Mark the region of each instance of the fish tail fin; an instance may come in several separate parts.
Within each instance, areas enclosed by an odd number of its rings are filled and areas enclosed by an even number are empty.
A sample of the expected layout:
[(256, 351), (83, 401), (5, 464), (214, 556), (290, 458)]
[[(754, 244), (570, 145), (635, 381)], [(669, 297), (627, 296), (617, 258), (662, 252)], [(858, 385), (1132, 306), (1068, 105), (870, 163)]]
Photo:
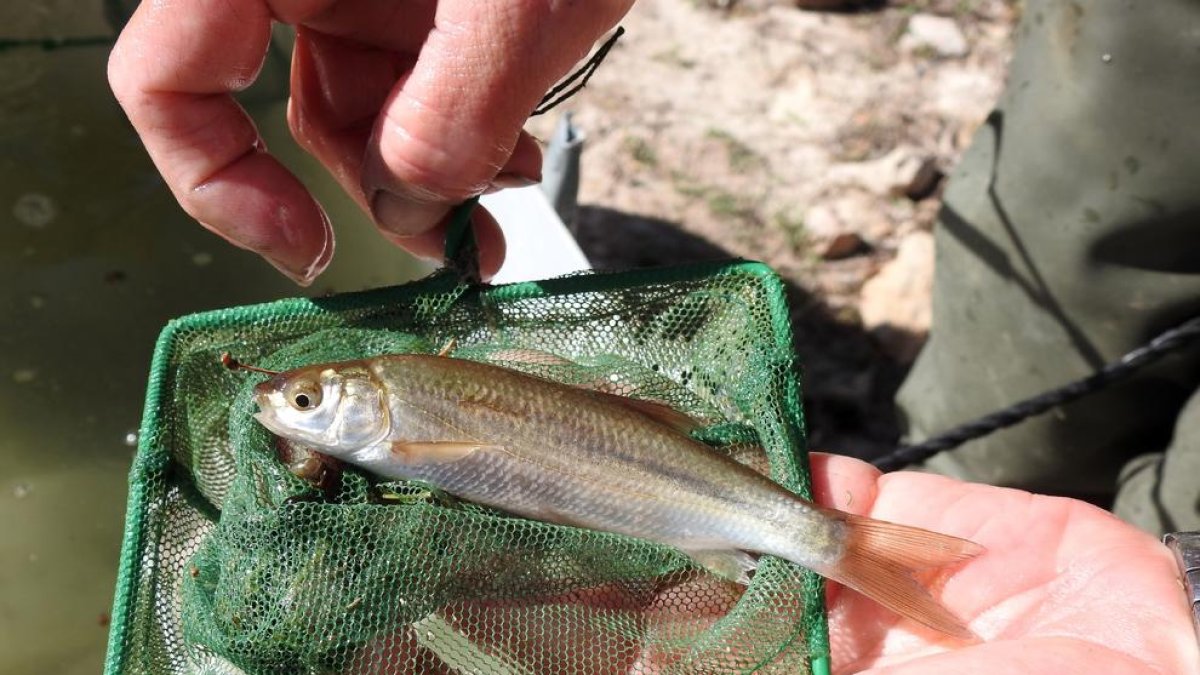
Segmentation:
[(825, 514), (845, 523), (847, 533), (845, 553), (836, 564), (817, 572), (861, 593), (900, 615), (957, 638), (978, 643), (980, 638), (931, 595), (927, 587), (931, 571), (936, 579), (944, 568), (966, 561), (984, 552), (983, 547), (970, 541), (917, 528), (866, 518), (822, 508)]

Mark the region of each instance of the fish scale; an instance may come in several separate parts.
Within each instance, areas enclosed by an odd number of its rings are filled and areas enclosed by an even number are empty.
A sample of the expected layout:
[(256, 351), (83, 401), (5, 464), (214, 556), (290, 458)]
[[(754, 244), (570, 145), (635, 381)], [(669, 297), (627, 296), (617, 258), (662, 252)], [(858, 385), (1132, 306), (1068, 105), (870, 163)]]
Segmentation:
[[(416, 355), (389, 359), (376, 366), (376, 374), (391, 395), (393, 420), (389, 441), (439, 440), (496, 445), (504, 450), (482, 450), (458, 462), (396, 469), (464, 497), (519, 513), (673, 543), (691, 549), (747, 549), (781, 555), (796, 555), (790, 550), (772, 550), (771, 541), (793, 542), (825, 524), (783, 488), (646, 416), (605, 403), (591, 392), (472, 362)], [(479, 476), (521, 477), (531, 486), (555, 486), (531, 491), (510, 490)], [(786, 533), (778, 531), (786, 513), (794, 518)]]

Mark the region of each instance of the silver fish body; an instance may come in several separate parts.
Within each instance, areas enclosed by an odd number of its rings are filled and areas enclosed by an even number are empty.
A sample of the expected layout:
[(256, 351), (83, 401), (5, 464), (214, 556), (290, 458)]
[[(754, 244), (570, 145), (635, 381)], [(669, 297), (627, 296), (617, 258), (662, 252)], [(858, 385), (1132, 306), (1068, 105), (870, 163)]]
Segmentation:
[[(650, 417), (611, 403), (591, 391), (540, 380), (532, 387), (527, 375), (480, 364), (435, 357), (397, 357), (372, 363), (373, 375), (387, 387), (391, 428), (386, 440), (357, 455), (353, 461), (382, 476), (421, 479), (460, 497), (540, 520), (620, 533), (666, 543), (691, 552), (744, 550), (777, 555), (809, 567), (833, 563), (840, 554), (840, 526), (777, 484)], [(435, 443), (450, 441), (479, 447), (454, 461), (411, 459), (402, 448), (420, 441)]]
[(915, 557), (914, 544), (936, 551), (925, 566), (939, 566), (969, 558), (981, 550), (973, 543), (921, 530), (864, 519), (816, 507), (744, 465), (723, 456), (678, 430), (651, 405), (541, 379), (497, 366), (438, 356), (396, 355), (362, 361), (310, 367), (282, 374), (258, 386), (259, 420), (272, 431), (387, 478), (422, 480), (461, 498), (539, 520), (630, 535), (678, 547), (719, 573), (735, 577), (748, 566), (746, 552), (779, 556), (839, 580), (872, 596), (875, 584), (907, 584), (915, 609), (890, 597), (897, 593), (881, 592), (883, 603), (938, 629), (966, 637), (971, 632), (912, 581), (909, 568), (872, 571), (891, 546), (905, 546), (904, 555)]

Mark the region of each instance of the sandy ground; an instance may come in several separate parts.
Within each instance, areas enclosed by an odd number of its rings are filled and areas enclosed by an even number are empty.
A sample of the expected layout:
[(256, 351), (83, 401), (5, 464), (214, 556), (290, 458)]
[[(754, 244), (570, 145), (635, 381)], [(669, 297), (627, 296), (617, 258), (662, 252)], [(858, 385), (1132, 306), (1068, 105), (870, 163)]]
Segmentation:
[[(909, 360), (862, 323), (862, 286), (894, 257), (902, 241), (932, 228), (938, 206), (937, 191), (915, 200), (903, 194), (917, 167), (950, 169), (1000, 94), (1011, 47), (1009, 36), (1020, 6), (1011, 0), (895, 1), (849, 13), (805, 11), (780, 0), (640, 0), (624, 23), (627, 32), (583, 93), (565, 105), (587, 136), (576, 234), (595, 265), (604, 268), (652, 265), (733, 256), (764, 260), (789, 281), (814, 447), (870, 456), (894, 444), (899, 433), (890, 402)], [(912, 22), (930, 20), (957, 31), (961, 45), (934, 43), (916, 38)], [(874, 302), (928, 305), (928, 290), (908, 288)], [(556, 114), (533, 120), (533, 133), (548, 139)]]

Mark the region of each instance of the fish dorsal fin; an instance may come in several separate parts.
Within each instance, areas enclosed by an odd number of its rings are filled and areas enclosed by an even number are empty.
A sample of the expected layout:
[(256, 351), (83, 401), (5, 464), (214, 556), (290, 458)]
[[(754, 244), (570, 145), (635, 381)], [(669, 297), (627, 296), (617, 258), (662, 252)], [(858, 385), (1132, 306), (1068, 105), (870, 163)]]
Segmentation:
[(688, 434), (702, 425), (687, 415), (661, 402), (630, 398), (606, 392), (587, 386), (581, 387), (590, 392), (601, 400), (618, 405), (642, 414), (683, 434)]
[[(567, 385), (591, 392), (599, 398), (608, 402), (617, 404), (645, 415), (681, 433), (688, 434), (703, 425), (693, 419), (662, 402), (631, 398), (607, 391), (606, 387), (612, 384), (606, 380), (602, 380), (586, 383), (571, 383)], [(506, 361), (547, 366), (568, 366), (579, 365), (572, 361), (553, 353), (527, 348), (509, 348), (496, 351), (489, 355), (488, 361), (502, 365)]]
[(410, 442), (396, 441), (391, 444), (391, 454), (404, 463), (410, 465), (438, 464), (449, 463), (459, 461), (471, 455), (480, 450), (493, 449), (495, 447), (471, 442)]

